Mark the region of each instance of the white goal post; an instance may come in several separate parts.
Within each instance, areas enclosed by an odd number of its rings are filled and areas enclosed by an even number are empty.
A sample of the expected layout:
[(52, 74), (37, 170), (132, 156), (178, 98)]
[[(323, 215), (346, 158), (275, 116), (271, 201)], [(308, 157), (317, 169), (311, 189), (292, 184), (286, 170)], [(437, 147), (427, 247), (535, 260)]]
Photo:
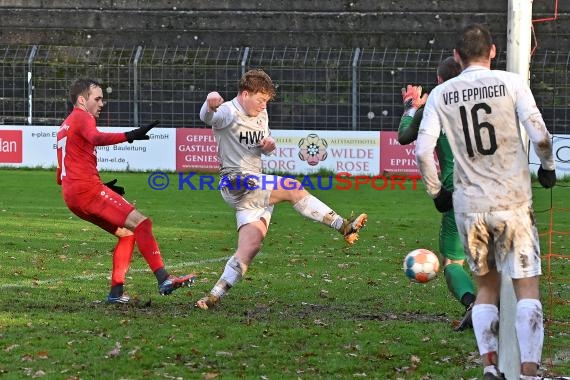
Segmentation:
[[(507, 46), (507, 71), (518, 73), (528, 82), (530, 77), (530, 64), (532, 20), (532, 0), (508, 0)], [(499, 368), (504, 374), (507, 380), (520, 379), (520, 352), (515, 329), (516, 307), (517, 303), (511, 278), (503, 273), (501, 277), (500, 302), (499, 341)], [(527, 155), (529, 150), (529, 140), (525, 130), (520, 126), (521, 136)]]

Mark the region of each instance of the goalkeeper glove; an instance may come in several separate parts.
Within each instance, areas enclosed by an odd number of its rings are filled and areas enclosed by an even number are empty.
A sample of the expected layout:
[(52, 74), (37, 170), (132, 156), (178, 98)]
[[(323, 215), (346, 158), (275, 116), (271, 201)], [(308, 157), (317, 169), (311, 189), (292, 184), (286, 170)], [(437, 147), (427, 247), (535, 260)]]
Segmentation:
[(434, 199), (435, 206), (438, 211), (442, 213), (446, 212), (452, 209), (453, 205), (452, 192), (448, 190), (443, 187), (442, 186), (440, 191)]
[(113, 191), (121, 196), (125, 194), (125, 192), (124, 187), (119, 186), (115, 185), (117, 181), (117, 179), (112, 179), (114, 180), (105, 183), (103, 184)]
[(125, 133), (126, 138), (129, 143), (131, 143), (135, 140), (148, 140), (151, 138), (146, 134), (154, 127), (156, 126), (161, 122), (157, 120), (152, 123), (146, 126), (140, 127), (130, 131), (126, 132)]
[(541, 164), (538, 170), (538, 179), (541, 185), (545, 188), (552, 188), (556, 183), (557, 179), (556, 175), (555, 170), (547, 170), (543, 169)]
[(422, 97), (422, 87), (420, 86), (407, 85), (407, 88), (403, 88), (401, 89), (404, 108), (404, 116), (413, 116), (417, 110), (426, 103), (429, 94), (425, 93)]

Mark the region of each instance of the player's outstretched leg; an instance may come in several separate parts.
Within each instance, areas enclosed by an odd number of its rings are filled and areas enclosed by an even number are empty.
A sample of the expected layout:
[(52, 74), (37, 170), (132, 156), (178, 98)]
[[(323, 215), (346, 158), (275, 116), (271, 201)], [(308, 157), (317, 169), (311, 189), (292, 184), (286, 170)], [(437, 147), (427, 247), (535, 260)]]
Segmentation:
[(159, 293), (162, 295), (167, 295), (171, 294), (175, 290), (184, 287), (191, 286), (195, 282), (196, 278), (196, 274), (188, 274), (188, 275), (177, 277), (171, 275), (159, 285)]
[(363, 213), (353, 218), (348, 219), (344, 219), (343, 223), (339, 231), (343, 236), (346, 242), (351, 245), (355, 243), (358, 238), (358, 233), (366, 224), (368, 218), (366, 214)]
[(247, 265), (243, 264), (234, 254), (227, 262), (225, 266), (224, 271), (220, 278), (210, 292), (210, 293), (196, 302), (195, 306), (201, 309), (206, 310), (212, 308), (218, 304), (223, 296), (241, 279), (248, 269)]
[(361, 214), (354, 218), (344, 219), (329, 207), (317, 198), (310, 194), (307, 195), (295, 203), (293, 204), (293, 208), (300, 214), (305, 217), (322, 223), (337, 230), (343, 235), (346, 242), (351, 245), (358, 239), (358, 231), (365, 226), (367, 219), (367, 214)]

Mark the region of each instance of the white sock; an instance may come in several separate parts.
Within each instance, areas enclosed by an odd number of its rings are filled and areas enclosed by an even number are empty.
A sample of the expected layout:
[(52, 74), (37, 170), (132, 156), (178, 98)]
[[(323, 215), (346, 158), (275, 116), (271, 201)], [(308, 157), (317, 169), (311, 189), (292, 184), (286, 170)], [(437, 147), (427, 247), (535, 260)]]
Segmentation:
[(498, 374), (497, 367), (494, 365), (488, 365), (490, 366), (486, 366), (483, 371), (484, 375), (486, 373), (491, 373), (496, 376), (498, 376)]
[(538, 376), (527, 375), (520, 375), (520, 380), (539, 380), (542, 378)]
[(517, 304), (515, 326), (520, 349), (521, 362), (540, 363), (544, 337), (543, 313), (541, 302), (535, 299), (520, 299)]
[(238, 259), (233, 255), (227, 262), (225, 266), (224, 271), (222, 275), (216, 284), (211, 291), (211, 294), (215, 296), (220, 297), (224, 296), (227, 292), (233, 286), (240, 280), (247, 269), (246, 265), (242, 265)]
[(343, 218), (336, 214), (332, 209), (317, 198), (309, 194), (294, 204), (293, 207), (298, 213), (307, 218), (320, 222), (338, 230), (342, 226)]
[(498, 351), (498, 334), (499, 312), (497, 306), (492, 304), (475, 304), (472, 310), (472, 318), (473, 328), (478, 346), (480, 355), (482, 356), (488, 353)]

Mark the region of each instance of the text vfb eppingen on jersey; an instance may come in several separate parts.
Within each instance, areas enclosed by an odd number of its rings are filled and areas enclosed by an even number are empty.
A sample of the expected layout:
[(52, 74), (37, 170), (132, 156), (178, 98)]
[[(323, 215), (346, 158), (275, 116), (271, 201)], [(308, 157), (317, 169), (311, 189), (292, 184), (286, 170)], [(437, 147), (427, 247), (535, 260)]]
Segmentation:
[(488, 98), (500, 97), (506, 95), (506, 89), (504, 84), (498, 85), (493, 85), (480, 87), (461, 89), (461, 96), (459, 90), (451, 91), (442, 93), (444, 104), (447, 105), (454, 103), (458, 103), (461, 101), (475, 101), (482, 100)]
[(220, 190), (224, 188), (231, 190), (272, 190), (277, 188), (287, 190), (332, 190), (358, 190), (363, 187), (369, 186), (378, 191), (387, 190), (417, 190), (418, 182), (422, 176), (414, 174), (400, 175), (396, 174), (371, 176), (367, 175), (353, 175), (347, 172), (340, 172), (335, 175), (309, 175), (299, 176), (285, 175), (281, 176), (268, 174), (258, 175), (260, 174), (218, 176), (201, 174), (195, 172), (170, 174), (159, 171), (149, 174), (148, 181), (149, 187), (154, 190), (164, 190), (171, 185), (170, 176), (176, 176), (177, 181), (176, 186), (178, 190)]

